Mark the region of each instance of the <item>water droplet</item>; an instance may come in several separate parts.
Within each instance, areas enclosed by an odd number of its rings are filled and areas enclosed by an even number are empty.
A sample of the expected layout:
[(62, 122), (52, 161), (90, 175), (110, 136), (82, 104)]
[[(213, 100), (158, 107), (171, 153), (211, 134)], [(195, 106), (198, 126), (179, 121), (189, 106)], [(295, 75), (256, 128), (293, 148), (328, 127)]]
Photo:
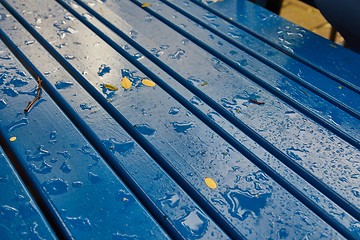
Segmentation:
[(4, 94), (11, 97), (15, 97), (19, 95), (19, 93), (12, 87), (3, 87), (5, 88), (1, 89)]
[(68, 185), (65, 180), (64, 180), (60, 178), (53, 178), (43, 183), (43, 187), (46, 192), (51, 195), (59, 195), (67, 192), (68, 190)]
[(27, 155), (27, 161), (43, 161), (43, 158), (47, 156), (50, 156), (50, 152), (44, 149), (43, 150), (44, 146), (40, 145), (37, 149), (37, 151), (33, 153), (32, 153), (29, 151)]
[(98, 72), (98, 76), (102, 76), (101, 77), (110, 72), (111, 68), (107, 65), (105, 64), (101, 64), (101, 66), (99, 68)]
[(188, 237), (196, 238), (200, 238), (205, 234), (208, 227), (209, 223), (205, 216), (197, 209), (192, 210), (194, 211), (187, 212), (185, 216), (179, 219), (179, 221), (184, 228), (188, 231)]
[(353, 174), (352, 173), (351, 178), (355, 179), (359, 179), (360, 178), (360, 174)]
[(50, 134), (49, 138), (51, 139), (48, 141), (54, 144), (54, 143), (58, 141), (56, 140), (57, 134), (57, 132), (56, 131), (52, 131)]
[(36, 40), (27, 40), (23, 43), (26, 45), (30, 45), (36, 42), (34, 41)]
[(185, 51), (181, 49), (176, 49), (178, 50), (174, 53), (169, 55), (170, 58), (179, 60), (181, 59), (184, 54), (185, 56)]
[(171, 124), (172, 124), (175, 131), (179, 133), (185, 133), (195, 125), (193, 123), (188, 121), (183, 121), (185, 122), (171, 122)]
[(137, 60), (139, 60), (143, 58), (143, 55), (139, 52), (136, 53), (132, 56)]
[(16, 76), (15, 76), (12, 78), (13, 79), (8, 82), (10, 83), (7, 83), (7, 85), (10, 84), (14, 85), (14, 87), (20, 87), (24, 86), (28, 84), (28, 81), (25, 79), (20, 78)]
[(213, 21), (218, 18), (217, 17), (217, 16), (211, 13), (212, 12), (208, 12), (202, 16), (204, 17), (204, 18), (208, 20)]
[(171, 107), (168, 113), (172, 115), (175, 115), (179, 113), (180, 112), (180, 108), (175, 107)]
[(55, 87), (58, 89), (65, 89), (70, 87), (74, 84), (72, 82), (66, 81), (58, 81), (55, 83)]
[(71, 156), (69, 152), (67, 151), (57, 151), (57, 154), (62, 155), (64, 158), (69, 159), (71, 158)]
[(199, 97), (195, 96), (194, 97), (190, 99), (190, 102), (195, 105), (203, 105), (203, 103), (201, 99)]
[(281, 239), (286, 239), (289, 235), (289, 234), (286, 230), (285, 228), (281, 228), (277, 233), (277, 234), (280, 240)]
[(162, 206), (167, 205), (169, 205), (171, 207), (177, 207), (180, 201), (180, 199), (178, 195), (177, 194), (173, 194), (165, 193), (165, 197), (159, 200), (161, 202)]
[(187, 39), (183, 39), (182, 42), (183, 45), (187, 45), (189, 42), (189, 40)]
[(230, 37), (235, 38), (240, 38), (241, 36), (241, 34), (237, 32), (228, 32), (228, 34), (226, 34)]
[(66, 13), (64, 17), (64, 19), (70, 21), (74, 21), (76, 18), (71, 15), (70, 13)]
[(285, 115), (291, 118), (297, 117), (297, 113), (295, 111), (289, 110), (291, 111), (287, 111), (286, 110)]
[(8, 130), (10, 132), (11, 132), (20, 127), (27, 125), (29, 122), (28, 123), (28, 118), (26, 117), (24, 117), (20, 119), (15, 121), (15, 122), (12, 123)]
[(161, 45), (158, 47), (162, 50), (164, 50), (170, 47), (169, 45)]
[(67, 46), (67, 44), (65, 43), (60, 44), (56, 45), (56, 47), (60, 49)]
[(88, 173), (88, 177), (90, 181), (90, 182), (94, 184), (99, 182), (101, 181), (100, 177), (96, 174), (92, 172), (90, 172)]
[(233, 56), (237, 54), (238, 54), (238, 52), (233, 50), (232, 50), (228, 53)]
[(67, 173), (71, 172), (71, 169), (69, 163), (66, 161), (64, 161), (60, 167), (60, 170), (61, 168), (62, 172)]
[(245, 59), (241, 60), (236, 62), (241, 66), (247, 66), (248, 64), (247, 60)]
[(87, 19), (88, 19), (88, 20), (93, 18), (93, 16), (88, 13), (83, 13), (82, 16)]
[(74, 181), (72, 184), (73, 187), (78, 188), (83, 186), (83, 182), (79, 181)]
[(113, 138), (109, 138), (111, 139), (105, 140), (103, 142), (107, 147), (109, 149), (113, 152), (118, 152), (119, 154), (123, 154), (123, 155), (127, 152), (134, 147), (134, 142), (132, 141), (119, 142), (115, 139)]
[(141, 134), (149, 136), (153, 135), (156, 131), (156, 130), (152, 128), (147, 124), (138, 124), (140, 125), (135, 125), (135, 127)]
[(69, 33), (74, 34), (78, 32), (79, 31), (71, 27), (69, 27), (65, 30)]
[(4, 101), (6, 100), (0, 99), (0, 110), (4, 109), (7, 105), (8, 104)]
[(87, 104), (88, 103), (81, 103), (80, 106), (81, 109), (84, 110), (91, 110), (94, 106), (95, 108), (95, 106)]
[(30, 167), (29, 168), (34, 172), (40, 174), (46, 174), (50, 173), (52, 169), (51, 165), (47, 164), (44, 160), (41, 165), (41, 166), (38, 167), (34, 164), (30, 164)]
[(8, 53), (1, 53), (0, 51), (0, 59), (5, 60), (10, 60), (11, 58), (10, 54)]
[(17, 74), (23, 77), (26, 77), (26, 73), (25, 72), (20, 70), (16, 70), (16, 74)]
[(72, 226), (72, 228), (80, 230), (87, 231), (91, 230), (92, 227), (91, 224), (90, 220), (88, 218), (84, 218), (81, 216), (77, 217), (66, 217), (66, 220), (64, 220)]
[(217, 71), (222, 72), (229, 72), (228, 66), (227, 68), (219, 59), (214, 57), (215, 58), (210, 59), (212, 60), (212, 65)]
[(356, 187), (352, 188), (351, 192), (352, 192), (355, 197), (360, 198), (360, 188)]
[(64, 55), (65, 59), (70, 60), (76, 59), (75, 58), (75, 56), (70, 54), (66, 54)]
[(133, 40), (134, 39), (136, 38), (138, 34), (135, 30), (131, 30), (130, 32), (130, 36)]
[(17, 209), (14, 207), (7, 205), (2, 205), (0, 208), (0, 216), (1, 216), (6, 219), (8, 219), (13, 218), (18, 215), (18, 209)]
[(287, 155), (294, 159), (301, 162), (302, 158), (306, 157), (306, 153), (307, 153), (309, 152), (304, 149), (299, 149), (292, 147), (288, 148), (286, 150)]
[(153, 18), (152, 15), (146, 15), (145, 20), (145, 22), (149, 23), (150, 22), (151, 22)]

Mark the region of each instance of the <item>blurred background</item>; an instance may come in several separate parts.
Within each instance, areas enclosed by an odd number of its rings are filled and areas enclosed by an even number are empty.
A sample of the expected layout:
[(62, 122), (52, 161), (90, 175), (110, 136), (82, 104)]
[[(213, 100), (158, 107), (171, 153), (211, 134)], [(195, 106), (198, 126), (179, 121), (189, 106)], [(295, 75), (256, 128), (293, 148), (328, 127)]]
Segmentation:
[(315, 6), (314, 0), (249, 0), (272, 11), (278, 14), (284, 18), (301, 26), (323, 37), (331, 40), (343, 46), (344, 41), (343, 37), (337, 32), (336, 32)]

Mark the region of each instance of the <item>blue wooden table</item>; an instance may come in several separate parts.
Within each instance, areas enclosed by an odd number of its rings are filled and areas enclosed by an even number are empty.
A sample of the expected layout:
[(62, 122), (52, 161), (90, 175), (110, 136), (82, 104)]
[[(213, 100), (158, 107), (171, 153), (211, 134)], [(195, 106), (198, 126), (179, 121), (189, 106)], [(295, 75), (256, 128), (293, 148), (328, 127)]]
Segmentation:
[(169, 0), (142, 2), (135, 0), (100, 0), (10, 1), (0, 0), (0, 198), (0, 235), (2, 239), (263, 239), (360, 239), (360, 56), (311, 33), (247, 1), (227, 0), (223, 1)]

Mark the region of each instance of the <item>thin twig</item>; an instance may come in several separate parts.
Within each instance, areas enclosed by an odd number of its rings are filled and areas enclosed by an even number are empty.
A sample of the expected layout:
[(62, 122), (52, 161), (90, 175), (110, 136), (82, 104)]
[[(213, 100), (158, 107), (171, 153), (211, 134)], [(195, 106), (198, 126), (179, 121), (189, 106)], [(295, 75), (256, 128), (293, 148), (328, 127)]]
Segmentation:
[(264, 102), (260, 102), (255, 99), (249, 99), (250, 102), (258, 105), (262, 105), (266, 103)]
[(37, 91), (36, 95), (34, 99), (28, 103), (27, 107), (24, 110), (24, 112), (27, 113), (32, 107), (36, 102), (37, 101), (40, 99), (41, 91), (41, 86), (42, 80), (38, 77), (37, 81), (38, 83), (37, 87)]

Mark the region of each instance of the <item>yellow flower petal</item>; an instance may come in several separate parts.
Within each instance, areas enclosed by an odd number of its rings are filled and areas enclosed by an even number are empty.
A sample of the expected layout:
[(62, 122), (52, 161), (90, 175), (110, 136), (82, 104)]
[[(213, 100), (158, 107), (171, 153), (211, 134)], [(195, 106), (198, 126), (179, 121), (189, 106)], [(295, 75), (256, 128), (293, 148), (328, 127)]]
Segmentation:
[(201, 86), (205, 86), (209, 83), (206, 81), (202, 83), (201, 82)]
[(206, 185), (210, 188), (212, 189), (216, 189), (217, 185), (216, 183), (212, 178), (206, 177), (204, 180)]
[(123, 77), (121, 81), (121, 86), (125, 89), (130, 89), (132, 85), (131, 81), (126, 77)]
[(14, 136), (10, 138), (11, 143), (12, 142), (16, 141), (17, 138)]
[(142, 82), (142, 84), (146, 85), (144, 86), (153, 87), (157, 85), (152, 81), (148, 79), (143, 79)]
[(104, 87), (112, 91), (114, 91), (118, 90), (118, 87), (115, 86), (110, 84), (103, 84)]
[(339, 89), (342, 89), (342, 86), (338, 86)]
[(151, 4), (146, 2), (145, 2), (140, 6), (143, 8), (151, 6)]

